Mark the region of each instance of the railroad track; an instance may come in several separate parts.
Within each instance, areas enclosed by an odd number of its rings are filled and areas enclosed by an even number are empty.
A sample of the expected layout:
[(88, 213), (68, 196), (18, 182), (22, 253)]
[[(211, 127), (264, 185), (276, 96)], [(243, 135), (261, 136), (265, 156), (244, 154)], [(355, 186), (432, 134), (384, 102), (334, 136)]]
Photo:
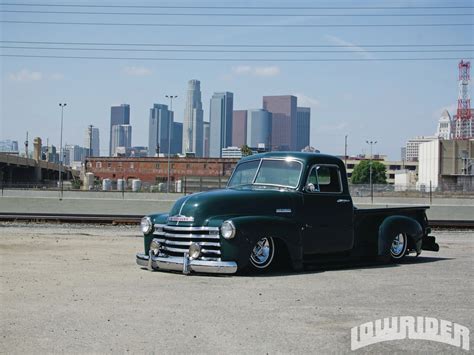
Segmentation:
[[(50, 213), (0, 213), (0, 221), (17, 221), (40, 222), (73, 223), (78, 223), (117, 224), (138, 224), (143, 216), (141, 215), (118, 215), (96, 214), (72, 214)], [(474, 228), (474, 220), (430, 220), (429, 223), (431, 228), (463, 228)]]

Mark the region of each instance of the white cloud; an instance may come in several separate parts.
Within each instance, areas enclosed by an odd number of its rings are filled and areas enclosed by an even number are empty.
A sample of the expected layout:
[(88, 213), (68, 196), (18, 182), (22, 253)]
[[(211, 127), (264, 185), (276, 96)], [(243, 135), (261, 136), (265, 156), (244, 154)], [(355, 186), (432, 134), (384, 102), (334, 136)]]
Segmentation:
[(236, 75), (247, 75), (259, 77), (273, 77), (277, 76), (282, 72), (278, 66), (256, 66), (240, 65), (232, 68), (232, 73)]
[(349, 126), (347, 122), (335, 122), (334, 124), (324, 125), (323, 124), (320, 128), (321, 131), (339, 131), (346, 130), (348, 126)]
[(9, 75), (9, 79), (13, 81), (22, 82), (39, 81), (43, 79), (43, 74), (40, 72), (31, 71), (27, 69), (23, 69), (15, 73), (10, 73)]
[(320, 102), (318, 99), (310, 97), (301, 93), (295, 93), (294, 96), (296, 96), (298, 100), (298, 106), (303, 107), (310, 107), (313, 109), (317, 108), (320, 106)]
[(153, 73), (151, 69), (145, 67), (139, 66), (125, 66), (122, 71), (127, 75), (134, 76), (149, 76)]
[(51, 74), (49, 78), (52, 80), (62, 80), (64, 79), (64, 75), (60, 73), (55, 73)]
[[(367, 50), (353, 43), (332, 35), (325, 35), (326, 40), (333, 43), (334, 44), (346, 47), (352, 50), (357, 54), (367, 59), (373, 59), (374, 57), (371, 53), (367, 52)], [(342, 53), (343, 49), (342, 47), (341, 51)]]

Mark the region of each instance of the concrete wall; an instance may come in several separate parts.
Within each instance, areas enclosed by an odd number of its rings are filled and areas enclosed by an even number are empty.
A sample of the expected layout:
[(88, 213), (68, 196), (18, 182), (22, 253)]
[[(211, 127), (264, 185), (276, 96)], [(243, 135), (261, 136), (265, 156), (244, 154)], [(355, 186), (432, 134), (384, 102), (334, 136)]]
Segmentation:
[[(182, 194), (148, 193), (125, 193), (123, 197), (121, 193), (115, 192), (95, 192), (65, 191), (61, 202), (57, 191), (6, 190), (0, 198), (0, 212), (49, 213), (70, 213), (128, 215), (143, 215), (155, 212), (167, 212)], [(439, 198), (434, 200), (428, 211), (428, 218), (435, 220), (474, 220), (474, 200), (469, 198), (463, 199)], [(370, 204), (370, 198), (354, 198), (355, 205), (360, 208), (398, 207), (403, 206), (429, 206), (429, 198), (376, 198), (374, 204)]]

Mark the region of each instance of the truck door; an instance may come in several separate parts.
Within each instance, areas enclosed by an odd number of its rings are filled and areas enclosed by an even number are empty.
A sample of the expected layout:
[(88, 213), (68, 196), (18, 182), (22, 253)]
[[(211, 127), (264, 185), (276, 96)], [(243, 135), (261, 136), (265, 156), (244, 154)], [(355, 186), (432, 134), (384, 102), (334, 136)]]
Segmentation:
[(304, 217), (303, 246), (305, 254), (333, 253), (340, 252), (352, 249), (353, 245), (353, 206), (351, 197), (348, 191), (344, 191), (339, 167), (335, 165), (318, 164), (311, 167), (303, 193), (303, 211)]

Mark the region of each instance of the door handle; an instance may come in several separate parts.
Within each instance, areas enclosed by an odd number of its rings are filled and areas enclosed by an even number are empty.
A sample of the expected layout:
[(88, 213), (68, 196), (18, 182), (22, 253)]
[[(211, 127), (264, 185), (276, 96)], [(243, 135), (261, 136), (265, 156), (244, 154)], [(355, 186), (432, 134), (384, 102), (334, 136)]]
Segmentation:
[(350, 200), (346, 199), (339, 199), (338, 198), (337, 203), (350, 203)]

